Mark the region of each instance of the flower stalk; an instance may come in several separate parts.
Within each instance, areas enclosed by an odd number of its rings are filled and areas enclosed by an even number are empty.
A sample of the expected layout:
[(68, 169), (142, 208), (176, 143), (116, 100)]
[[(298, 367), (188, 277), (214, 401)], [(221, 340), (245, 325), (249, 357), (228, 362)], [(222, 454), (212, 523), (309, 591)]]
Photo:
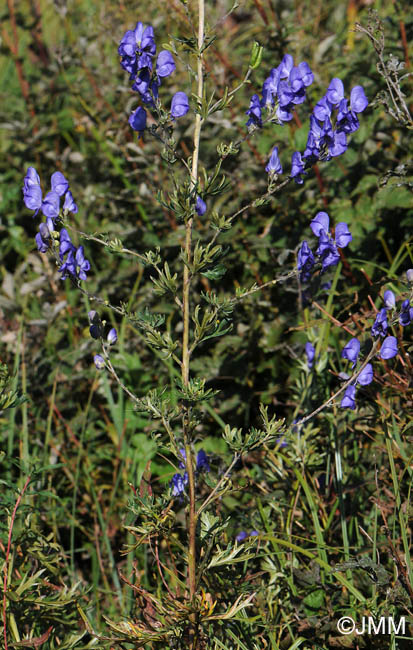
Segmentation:
[[(193, 605), (196, 593), (196, 525), (195, 490), (195, 479), (193, 467), (193, 456), (190, 443), (190, 413), (188, 405), (183, 413), (183, 431), (186, 459), (186, 469), (188, 476), (189, 507), (188, 546), (188, 583), (190, 600)], [(183, 386), (187, 388), (189, 381), (190, 351), (189, 340), (190, 306), (190, 291), (191, 275), (189, 266), (192, 258), (192, 237), (193, 219), (191, 215), (185, 222), (185, 254), (187, 262), (184, 267), (183, 278), (183, 296), (182, 300), (183, 314), (182, 364), (181, 369)], [(198, 41), (197, 64), (197, 95), (200, 101), (203, 95), (203, 57), (202, 52), (204, 40), (204, 30), (205, 12), (204, 0), (198, 0)], [(201, 115), (197, 113), (195, 119), (191, 176), (191, 195), (196, 192), (198, 173), (199, 150), (202, 119)], [(197, 641), (196, 624), (196, 613), (190, 616), (191, 622), (189, 634), (189, 647), (195, 649)]]

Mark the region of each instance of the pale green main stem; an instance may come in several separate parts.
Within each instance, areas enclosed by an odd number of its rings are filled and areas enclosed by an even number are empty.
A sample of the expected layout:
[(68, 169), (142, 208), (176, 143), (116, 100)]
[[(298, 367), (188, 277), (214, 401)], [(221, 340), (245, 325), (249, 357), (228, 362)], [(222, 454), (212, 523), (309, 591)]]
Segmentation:
[[(186, 458), (186, 467), (188, 475), (189, 502), (188, 559), (188, 576), (190, 599), (194, 603), (196, 592), (196, 526), (195, 491), (195, 481), (193, 465), (193, 456), (189, 439), (190, 415), (188, 408), (183, 418), (183, 433)], [(189, 303), (190, 285), (191, 279), (189, 266), (192, 256), (192, 232), (193, 220), (191, 216), (186, 222), (185, 243), (185, 252), (187, 263), (184, 268), (183, 279), (183, 297), (182, 301), (183, 311), (182, 372), (182, 381), (185, 388), (189, 382), (189, 365), (190, 359), (189, 336), (189, 324), (190, 320)], [(203, 63), (202, 50), (204, 39), (204, 0), (198, 0), (198, 49), (197, 72), (197, 96), (202, 102), (203, 90)], [(191, 173), (191, 190), (196, 189), (198, 174), (199, 149), (202, 118), (200, 114), (196, 112), (195, 123), (193, 151)], [(196, 615), (191, 615), (191, 625), (189, 647), (194, 650), (197, 644)]]

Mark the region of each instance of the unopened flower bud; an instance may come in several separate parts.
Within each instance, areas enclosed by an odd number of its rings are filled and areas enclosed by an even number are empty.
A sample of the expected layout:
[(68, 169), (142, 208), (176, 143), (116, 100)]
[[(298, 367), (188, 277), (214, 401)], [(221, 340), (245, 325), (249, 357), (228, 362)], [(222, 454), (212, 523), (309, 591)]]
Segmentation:
[(117, 332), (115, 328), (112, 328), (109, 332), (107, 336), (107, 342), (111, 345), (115, 344), (117, 341)]
[(94, 363), (97, 369), (100, 370), (104, 368), (105, 366), (105, 361), (103, 357), (101, 355), (97, 354), (94, 357)]

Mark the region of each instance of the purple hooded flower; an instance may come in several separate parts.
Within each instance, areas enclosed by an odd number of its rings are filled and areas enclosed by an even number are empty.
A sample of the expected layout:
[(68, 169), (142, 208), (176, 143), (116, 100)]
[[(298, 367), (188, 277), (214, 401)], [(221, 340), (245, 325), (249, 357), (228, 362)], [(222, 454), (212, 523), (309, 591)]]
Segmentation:
[(377, 314), (373, 325), (371, 331), (372, 337), (382, 336), (386, 336), (387, 331), (388, 327), (387, 316), (387, 312), (385, 308), (382, 308)]
[(389, 337), (385, 338), (382, 344), (380, 352), (380, 357), (385, 360), (392, 358), (397, 354), (398, 350), (396, 337), (392, 336), (387, 336)]
[(40, 178), (35, 168), (30, 166), (27, 170), (26, 175), (24, 178), (24, 184), (23, 191), (27, 190), (29, 187), (36, 186), (40, 186)]
[(322, 232), (327, 233), (329, 229), (329, 215), (323, 211), (319, 211), (316, 216), (310, 223), (310, 227), (313, 232), (315, 236), (320, 237)]
[(144, 29), (142, 22), (138, 22), (134, 30), (128, 30), (124, 35), (120, 43), (118, 50), (119, 54), (123, 57), (122, 66), (129, 71), (133, 79), (136, 74), (137, 70), (147, 67), (152, 70), (152, 58), (156, 52), (156, 45), (154, 39), (154, 33), (153, 29), (150, 25)]
[(361, 385), (363, 386), (367, 385), (371, 383), (373, 379), (373, 368), (371, 363), (368, 363), (362, 371), (358, 376), (356, 382), (356, 383)]
[(255, 94), (251, 97), (249, 109), (246, 112), (247, 115), (249, 115), (249, 119), (246, 124), (247, 128), (252, 124), (261, 127), (262, 125), (261, 106), (258, 94)]
[(177, 473), (173, 475), (170, 485), (172, 488), (172, 496), (179, 496), (183, 495), (186, 486), (188, 482), (188, 475), (186, 471), (183, 475)]
[(342, 155), (348, 149), (347, 138), (346, 133), (342, 131), (334, 131), (331, 139), (328, 144), (328, 152), (331, 157), (336, 157)]
[(75, 249), (73, 248), (68, 251), (66, 259), (58, 270), (58, 271), (62, 273), (61, 279), (63, 280), (67, 278), (69, 274), (76, 278), (76, 268)]
[(107, 341), (109, 344), (110, 345), (114, 345), (117, 341), (118, 338), (116, 329), (115, 328), (111, 328), (107, 336)]
[(278, 156), (278, 148), (274, 147), (271, 154), (269, 161), (266, 166), (265, 169), (268, 173), (272, 175), (277, 174), (282, 174), (283, 170), (280, 162)]
[(29, 209), (35, 211), (33, 217), (35, 217), (39, 210), (42, 205), (42, 191), (39, 185), (31, 184), (27, 189), (23, 189), (23, 198), (25, 206)]
[(345, 346), (342, 351), (341, 357), (348, 360), (352, 362), (352, 367), (354, 367), (357, 361), (358, 356), (360, 351), (360, 343), (357, 338), (352, 338)]
[(90, 263), (84, 256), (84, 249), (81, 245), (77, 250), (75, 255), (76, 265), (76, 275), (82, 280), (87, 280), (86, 272), (90, 270)]
[[(274, 97), (277, 95), (280, 78), (280, 72), (279, 68), (273, 68), (263, 84), (262, 91), (262, 98), (260, 106), (268, 108), (273, 107), (275, 103)], [(255, 110), (257, 105), (257, 100), (259, 101), (258, 95), (254, 95), (251, 101), (249, 110), (254, 110), (255, 117), (258, 118), (257, 124), (261, 127), (261, 111)], [(246, 112), (248, 114), (252, 116), (250, 112)]]
[(408, 269), (406, 272), (406, 279), (409, 284), (413, 284), (413, 269)]
[(399, 318), (399, 323), (404, 327), (410, 324), (410, 323), (413, 319), (413, 309), (410, 305), (409, 299), (405, 299), (407, 300), (404, 300), (401, 306), (401, 310)]
[(307, 282), (310, 277), (310, 273), (312, 269), (315, 264), (314, 256), (307, 242), (304, 240), (298, 252), (297, 259), (297, 268), (301, 273), (300, 277), (302, 282)]
[(340, 406), (342, 408), (349, 408), (353, 410), (354, 410), (356, 406), (355, 399), (355, 395), (356, 389), (354, 385), (349, 385), (346, 389), (343, 397), (341, 401)]
[(60, 210), (60, 197), (58, 193), (52, 190), (48, 192), (44, 199), (42, 203), (42, 211), (45, 217), (54, 220), (58, 217)]
[(44, 222), (39, 225), (39, 231), (35, 237), (36, 244), (39, 252), (45, 253), (49, 249), (50, 243), (50, 233), (48, 227)]
[(60, 231), (60, 235), (59, 252), (60, 260), (63, 261), (64, 256), (70, 251), (74, 252), (76, 250), (71, 240), (70, 236), (68, 232), (64, 227)]
[(52, 174), (51, 179), (51, 187), (52, 191), (57, 193), (60, 197), (64, 195), (67, 191), (69, 187), (69, 183), (62, 173), (57, 171)]
[(147, 113), (142, 107), (138, 107), (135, 112), (131, 114), (128, 121), (133, 130), (138, 131), (138, 137), (141, 138), (146, 127)]
[(179, 91), (172, 97), (171, 108), (171, 116), (175, 119), (184, 116), (188, 112), (189, 108), (189, 101), (187, 96), (183, 91)]
[(341, 222), (336, 225), (335, 230), (335, 240), (336, 244), (339, 248), (343, 248), (347, 246), (351, 242), (353, 238), (348, 228), (348, 226), (345, 222)]
[(314, 107), (313, 114), (319, 121), (324, 122), (326, 118), (331, 116), (332, 108), (331, 104), (325, 95)]
[(313, 368), (315, 353), (315, 349), (313, 345), (309, 342), (307, 342), (305, 346), (305, 351), (307, 358), (307, 364), (309, 369)]
[(36, 216), (42, 204), (42, 193), (40, 185), (40, 179), (35, 168), (33, 167), (29, 167), (24, 178), (23, 193), (23, 200), (26, 207), (31, 210), (35, 211), (33, 217)]
[(210, 467), (208, 457), (204, 450), (201, 449), (197, 454), (196, 469), (199, 472), (203, 471), (208, 472), (210, 471)]
[(162, 50), (159, 54), (157, 58), (156, 68), (156, 72), (159, 77), (168, 77), (173, 73), (176, 68), (174, 60), (172, 54), (166, 50)]
[(105, 361), (103, 357), (99, 354), (96, 354), (94, 357), (94, 363), (97, 369), (100, 370), (104, 368), (105, 366)]
[(281, 79), (288, 78), (294, 64), (292, 55), (286, 54), (285, 54), (279, 66), (280, 77)]
[(333, 78), (328, 87), (325, 96), (328, 102), (334, 106), (338, 105), (344, 97), (344, 87), (342, 81), (338, 78)]
[(353, 87), (350, 96), (350, 108), (353, 113), (358, 113), (363, 112), (368, 105), (368, 101), (364, 92), (363, 86), (357, 86)]
[(314, 79), (314, 75), (309, 66), (307, 62), (301, 62), (298, 66), (299, 71), (304, 84), (307, 87), (311, 85), (313, 83)]
[(69, 189), (66, 193), (64, 202), (63, 206), (63, 210), (65, 213), (70, 212), (74, 214), (78, 213), (78, 207), (73, 198), (72, 194), (70, 190)]
[(390, 290), (386, 290), (384, 293), (383, 297), (386, 310), (387, 309), (394, 309), (396, 304), (395, 297), (394, 293)]
[(305, 174), (303, 160), (300, 152), (297, 151), (292, 154), (291, 176), (297, 184), (302, 184), (303, 180), (301, 177), (302, 174)]
[(207, 208), (206, 204), (203, 200), (199, 195), (197, 195), (195, 209), (197, 213), (199, 216), (203, 216), (205, 213)]

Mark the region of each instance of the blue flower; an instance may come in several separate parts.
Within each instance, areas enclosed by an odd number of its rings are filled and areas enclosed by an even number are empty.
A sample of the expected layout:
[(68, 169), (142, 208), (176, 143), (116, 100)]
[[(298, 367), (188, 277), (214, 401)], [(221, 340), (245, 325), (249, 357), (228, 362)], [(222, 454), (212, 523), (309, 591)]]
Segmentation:
[(407, 300), (404, 300), (401, 306), (401, 310), (399, 318), (399, 323), (404, 327), (408, 325), (413, 319), (413, 309), (410, 305), (409, 299), (405, 299)]
[(252, 124), (261, 127), (262, 125), (261, 106), (258, 94), (254, 94), (251, 99), (249, 108), (245, 113), (250, 116), (248, 122), (247, 120), (246, 126), (248, 127)]
[(373, 325), (371, 331), (372, 337), (382, 336), (386, 336), (387, 330), (388, 329), (387, 314), (386, 308), (382, 308), (377, 314)]
[(42, 191), (40, 185), (40, 179), (34, 167), (29, 167), (24, 178), (23, 193), (23, 200), (26, 207), (31, 210), (35, 210), (33, 217), (36, 216), (42, 204)]
[(350, 95), (350, 106), (352, 113), (358, 113), (363, 112), (368, 105), (368, 101), (362, 86), (358, 85), (353, 88)]
[(173, 119), (178, 118), (184, 116), (188, 112), (189, 108), (189, 101), (187, 96), (184, 92), (180, 91), (173, 96), (171, 104), (171, 115)]
[(197, 213), (199, 216), (203, 216), (205, 213), (207, 208), (206, 204), (203, 200), (199, 195), (197, 195), (195, 209)]
[(52, 174), (51, 179), (51, 187), (52, 191), (57, 193), (60, 197), (64, 195), (67, 191), (69, 187), (69, 183), (61, 172), (57, 171)]
[(70, 236), (68, 232), (65, 228), (61, 228), (60, 235), (59, 252), (60, 260), (63, 261), (64, 256), (70, 251), (74, 252), (76, 250), (71, 240)]
[(338, 78), (333, 78), (328, 87), (325, 96), (328, 102), (334, 106), (338, 105), (344, 97), (344, 87), (342, 81)]
[(172, 488), (172, 496), (180, 496), (184, 493), (186, 484), (188, 483), (188, 475), (186, 471), (183, 475), (177, 473), (173, 475), (170, 485)]
[(341, 401), (340, 406), (342, 408), (349, 408), (354, 410), (356, 405), (355, 400), (355, 395), (356, 389), (354, 385), (349, 385), (345, 391), (344, 395)]
[(380, 357), (385, 360), (392, 358), (397, 354), (398, 350), (397, 341), (396, 337), (392, 336), (389, 336), (383, 341), (380, 352)]
[(69, 189), (66, 193), (64, 202), (63, 207), (64, 214), (65, 213), (70, 212), (74, 214), (78, 213), (78, 207), (76, 203), (74, 201), (72, 194), (70, 190)]
[(371, 383), (373, 379), (373, 368), (371, 363), (368, 363), (362, 371), (358, 376), (356, 382), (357, 383), (363, 386), (367, 385)]
[(390, 290), (386, 290), (383, 296), (384, 302), (386, 309), (394, 309), (396, 304), (395, 297), (394, 293)]
[(147, 68), (143, 68), (145, 69), (140, 70), (132, 86), (132, 90), (137, 91), (140, 96), (142, 101), (146, 104), (152, 107), (155, 107), (155, 103), (158, 98), (159, 84), (155, 80), (151, 80), (151, 76), (150, 72)]
[(199, 472), (203, 471), (208, 472), (210, 471), (210, 467), (208, 457), (206, 453), (201, 449), (197, 454), (196, 469)]
[(315, 264), (314, 256), (307, 242), (304, 240), (298, 252), (297, 261), (297, 268), (301, 273), (300, 278), (302, 282), (306, 282), (309, 280), (312, 268)]
[(329, 227), (329, 216), (325, 211), (321, 211), (317, 213), (315, 218), (311, 221), (310, 226), (311, 229), (315, 235), (315, 236), (320, 237), (323, 232), (327, 234)]
[(335, 234), (335, 240), (332, 239), (328, 233), (329, 223), (329, 216), (325, 211), (320, 211), (310, 223), (310, 227), (315, 235), (319, 238), (319, 244), (316, 253), (321, 259), (323, 272), (329, 267), (337, 264), (340, 258), (338, 251), (338, 247), (343, 248), (353, 239), (346, 223), (342, 222), (336, 225)]
[(343, 248), (347, 246), (351, 242), (353, 238), (348, 228), (348, 225), (344, 222), (339, 222), (335, 228), (335, 240), (336, 244), (339, 248)]
[(136, 77), (138, 70), (145, 68), (152, 70), (152, 58), (156, 52), (156, 45), (154, 39), (154, 33), (153, 29), (150, 25), (144, 29), (142, 22), (138, 22), (134, 30), (128, 30), (123, 36), (119, 46), (118, 51), (122, 58), (121, 63), (122, 67), (130, 73), (132, 80)]
[(111, 328), (107, 336), (107, 343), (108, 341), (109, 345), (112, 345), (116, 343), (118, 338), (116, 329), (115, 328)]
[(60, 209), (60, 197), (58, 193), (52, 190), (48, 192), (44, 199), (42, 203), (42, 211), (44, 216), (52, 220), (52, 221), (56, 220), (59, 215)]
[(342, 351), (341, 357), (348, 360), (352, 362), (352, 367), (354, 367), (357, 361), (358, 356), (360, 351), (360, 343), (357, 338), (352, 338), (345, 346)]
[(302, 174), (305, 174), (303, 160), (300, 152), (297, 151), (292, 154), (291, 176), (297, 184), (302, 184), (303, 180), (301, 177)]
[(79, 246), (76, 252), (75, 256), (76, 266), (75, 275), (82, 280), (87, 280), (86, 272), (90, 270), (90, 263), (84, 256), (84, 250), (83, 246)]
[(237, 538), (235, 538), (237, 542), (241, 542), (242, 541), (248, 537), (248, 533), (245, 531), (240, 531), (236, 537)]
[(315, 349), (313, 345), (309, 342), (307, 342), (305, 346), (305, 352), (307, 357), (307, 361), (308, 367), (310, 370), (313, 366), (315, 354)]
[(265, 166), (265, 171), (272, 175), (277, 174), (282, 174), (282, 167), (278, 157), (278, 148), (275, 146), (272, 151), (269, 161), (266, 167)]
[[(254, 113), (259, 120), (255, 123), (261, 126), (261, 110), (254, 112), (253, 110), (258, 104), (269, 109), (273, 107), (275, 103), (274, 97), (277, 95), (280, 78), (280, 72), (279, 68), (272, 68), (269, 75), (264, 82), (262, 89), (262, 99), (260, 104), (258, 95), (253, 95), (250, 105), (250, 110), (253, 113), (246, 112), (252, 116)], [(252, 120), (246, 125), (248, 126)]]
[(100, 370), (104, 368), (105, 366), (105, 361), (103, 357), (99, 354), (96, 354), (94, 357), (94, 363), (97, 369)]
[(157, 58), (156, 68), (156, 72), (159, 77), (168, 77), (173, 73), (176, 68), (174, 60), (172, 54), (166, 50), (162, 50), (159, 54)]
[(138, 137), (141, 138), (146, 127), (147, 113), (142, 107), (138, 107), (134, 113), (129, 117), (129, 123), (133, 130), (138, 131)]
[(332, 107), (325, 95), (315, 106), (313, 110), (313, 114), (319, 121), (323, 122), (326, 118), (331, 116), (332, 111)]
[(94, 310), (88, 311), (88, 317), (90, 325), (89, 331), (91, 336), (95, 339), (99, 339), (103, 334), (103, 329), (101, 321), (99, 314)]
[(50, 243), (50, 233), (48, 227), (44, 222), (39, 225), (39, 231), (35, 237), (36, 244), (39, 252), (45, 253), (49, 249)]
[(238, 542), (241, 542), (246, 539), (246, 538), (251, 537), (259, 536), (259, 531), (255, 530), (254, 530), (249, 533), (248, 533), (245, 531), (240, 531), (236, 537), (235, 536), (235, 540)]

